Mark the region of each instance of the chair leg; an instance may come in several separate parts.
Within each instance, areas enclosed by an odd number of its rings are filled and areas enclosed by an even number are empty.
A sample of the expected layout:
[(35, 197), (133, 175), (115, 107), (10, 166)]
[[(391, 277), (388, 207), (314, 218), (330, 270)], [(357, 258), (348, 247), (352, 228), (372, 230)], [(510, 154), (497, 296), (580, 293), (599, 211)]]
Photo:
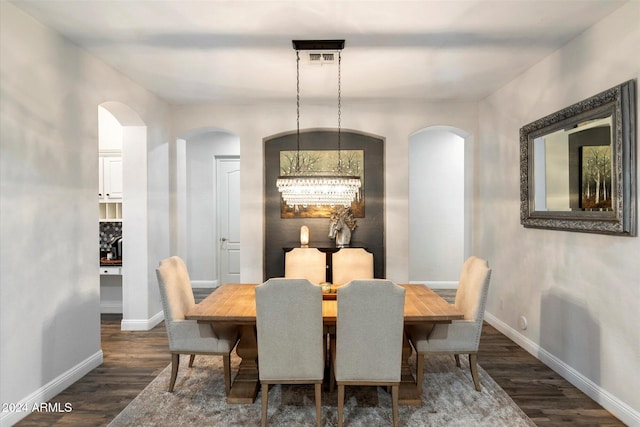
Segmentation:
[(475, 353), (471, 353), (473, 354), (469, 354), (469, 361), (471, 372), (475, 387), (476, 391), (480, 392), (481, 388), (478, 375), (477, 366), (477, 354)]
[(460, 361), (459, 354), (454, 354), (455, 362), (456, 362), (456, 366), (460, 368), (461, 366)]
[(324, 363), (325, 369), (328, 369), (329, 373), (329, 384), (327, 384), (327, 387), (330, 391), (331, 387), (331, 355), (327, 353), (331, 346), (327, 344), (327, 340), (329, 339), (326, 325), (323, 330), (323, 351)]
[(344, 384), (342, 384), (338, 383), (338, 427), (342, 427), (343, 423), (343, 419), (344, 401), (345, 388)]
[(330, 359), (330, 356), (328, 356), (327, 351), (327, 337), (326, 328), (323, 332), (323, 340), (322, 338), (323, 344), (323, 352), (325, 365), (326, 367), (326, 365)]
[(195, 358), (195, 354), (192, 354), (191, 353), (190, 358), (188, 366), (190, 368), (192, 368)]
[(268, 400), (268, 384), (266, 383), (262, 383), (261, 396), (262, 401), (261, 412), (261, 425), (262, 427), (266, 427), (267, 414)]
[(170, 381), (168, 390), (169, 392), (173, 392), (177, 376), (178, 368), (179, 367), (180, 355), (178, 354), (172, 353), (172, 365)]
[(335, 377), (334, 364), (336, 348), (336, 340), (335, 335), (330, 335), (330, 350), (329, 348), (330, 353), (329, 364), (330, 364), (329, 368), (329, 390), (332, 394), (335, 388)]
[(228, 396), (230, 392), (231, 384), (231, 369), (230, 354), (227, 354), (222, 356), (223, 360), (224, 377), (225, 385), (225, 392), (226, 396)]
[(322, 387), (322, 383), (316, 383), (315, 386), (315, 395), (316, 411), (317, 423), (317, 427), (321, 427), (322, 426), (321, 415), (321, 403)]
[(424, 359), (425, 355), (420, 353), (417, 354), (416, 365), (416, 382), (418, 395), (422, 394), (423, 375), (424, 367)]
[(392, 403), (393, 423), (394, 427), (398, 427), (399, 425), (399, 417), (398, 404), (399, 386), (398, 384), (391, 386), (392, 392)]

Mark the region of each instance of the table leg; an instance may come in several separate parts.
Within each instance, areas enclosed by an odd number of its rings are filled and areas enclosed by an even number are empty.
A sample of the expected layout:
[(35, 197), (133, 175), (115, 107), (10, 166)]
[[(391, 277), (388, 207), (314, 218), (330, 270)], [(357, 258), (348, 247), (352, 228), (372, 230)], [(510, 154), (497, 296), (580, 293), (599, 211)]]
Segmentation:
[(409, 357), (411, 356), (412, 350), (411, 346), (405, 334), (403, 337), (402, 359), (401, 372), (401, 381), (399, 389), (399, 394), (398, 401), (399, 405), (421, 406), (422, 401), (413, 375), (409, 363)]
[(227, 397), (227, 403), (232, 404), (250, 404), (254, 402), (259, 388), (258, 360), (258, 352), (255, 325), (242, 325), (240, 340), (236, 348), (237, 355), (242, 359), (236, 376), (233, 381), (229, 395)]

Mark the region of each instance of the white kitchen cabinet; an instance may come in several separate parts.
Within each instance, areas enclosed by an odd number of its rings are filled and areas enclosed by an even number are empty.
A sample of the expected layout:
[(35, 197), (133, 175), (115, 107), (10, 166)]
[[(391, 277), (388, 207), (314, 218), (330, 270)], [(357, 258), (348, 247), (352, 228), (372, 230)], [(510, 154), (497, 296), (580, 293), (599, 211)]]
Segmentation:
[(107, 221), (122, 220), (122, 215), (123, 180), (122, 175), (122, 157), (120, 152), (101, 152), (99, 159), (99, 186), (98, 190), (99, 206), (99, 219), (102, 221)]
[(99, 185), (98, 196), (101, 201), (111, 201), (122, 200), (123, 189), (122, 166), (122, 156), (100, 156), (99, 161)]
[(121, 275), (121, 266), (100, 266), (100, 274), (103, 275)]

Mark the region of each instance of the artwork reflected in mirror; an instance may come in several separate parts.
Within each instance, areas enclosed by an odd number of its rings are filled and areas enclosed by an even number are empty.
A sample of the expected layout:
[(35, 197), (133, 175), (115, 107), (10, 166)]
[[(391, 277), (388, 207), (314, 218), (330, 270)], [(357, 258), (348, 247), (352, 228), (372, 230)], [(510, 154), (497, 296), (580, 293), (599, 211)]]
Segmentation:
[[(279, 174), (283, 176), (297, 175), (297, 173), (308, 174), (330, 175), (335, 174), (338, 169), (338, 159), (340, 159), (343, 173), (360, 177), (364, 184), (364, 150), (316, 150), (292, 150), (290, 151), (280, 151), (280, 166)], [(303, 206), (290, 207), (281, 198), (280, 202), (281, 218), (329, 218), (335, 210), (335, 206)], [(363, 218), (365, 214), (364, 192), (362, 188), (360, 197), (351, 204), (351, 212), (354, 217)], [(299, 171), (296, 171), (296, 161), (299, 154)]]
[(536, 167), (534, 173), (534, 185), (536, 197), (534, 201), (535, 211), (565, 211), (612, 210), (611, 187), (612, 146), (611, 115), (607, 117), (577, 124), (569, 130), (563, 129), (534, 138), (534, 155), (536, 159)]
[(580, 161), (581, 178), (579, 186), (581, 192), (579, 202), (578, 208), (584, 210), (612, 211), (611, 186), (611, 162), (612, 162), (610, 145), (598, 145), (596, 146), (581, 146)]
[(635, 81), (630, 81), (522, 127), (520, 132), (521, 152), (521, 222), (526, 227), (625, 235), (636, 235), (635, 154), (636, 146), (635, 123)]

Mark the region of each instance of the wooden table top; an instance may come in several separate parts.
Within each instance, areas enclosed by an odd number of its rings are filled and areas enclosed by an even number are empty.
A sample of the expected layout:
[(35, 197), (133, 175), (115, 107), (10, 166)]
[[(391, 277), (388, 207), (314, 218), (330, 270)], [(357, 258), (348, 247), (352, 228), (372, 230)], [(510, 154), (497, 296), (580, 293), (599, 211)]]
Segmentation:
[[(213, 322), (225, 322), (237, 324), (256, 324), (255, 288), (258, 284), (224, 284), (219, 287), (206, 298), (186, 313), (186, 318), (195, 320)], [(447, 322), (463, 318), (463, 313), (447, 302), (432, 290), (424, 285), (411, 284), (399, 285), (404, 287), (406, 291), (405, 298), (405, 324), (413, 324), (427, 322)], [(323, 300), (323, 318), (325, 324), (335, 324), (337, 315), (337, 300)]]

